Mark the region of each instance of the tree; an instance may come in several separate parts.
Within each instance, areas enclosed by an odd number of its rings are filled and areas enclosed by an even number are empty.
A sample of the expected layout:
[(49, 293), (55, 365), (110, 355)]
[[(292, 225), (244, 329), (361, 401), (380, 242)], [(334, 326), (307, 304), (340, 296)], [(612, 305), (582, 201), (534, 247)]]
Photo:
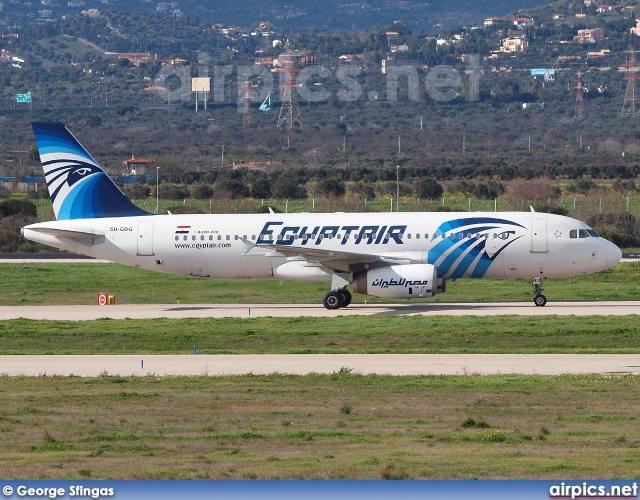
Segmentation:
[(429, 199), (433, 199), (440, 198), (444, 191), (443, 187), (433, 178), (424, 178), (416, 181), (415, 187), (416, 195), (420, 198)]
[(133, 199), (145, 199), (149, 197), (151, 191), (149, 187), (143, 184), (133, 183), (135, 184), (130, 184), (123, 187), (123, 191), (128, 198)]
[(320, 180), (317, 185), (317, 190), (320, 194), (338, 196), (343, 196), (346, 191), (345, 184), (343, 180), (337, 177), (331, 177)]
[(476, 185), (473, 192), (474, 196), (481, 199), (494, 199), (498, 197), (505, 192), (504, 186), (499, 181), (491, 180), (487, 183), (480, 183)]
[(36, 217), (37, 215), (37, 209), (34, 203), (26, 199), (17, 199), (10, 199), (0, 202), (0, 217), (18, 216), (16, 215)]
[(264, 177), (256, 180), (252, 183), (250, 190), (250, 194), (252, 198), (257, 199), (262, 199), (270, 197), (272, 188), (271, 183), (268, 178)]
[(211, 188), (208, 184), (197, 184), (192, 188), (191, 192), (192, 198), (202, 200), (211, 198), (213, 194), (213, 190)]
[(188, 186), (166, 183), (159, 186), (159, 197), (163, 199), (177, 200), (189, 198), (189, 191), (187, 187)]
[(473, 194), (475, 188), (475, 184), (473, 181), (466, 179), (459, 179), (451, 184), (448, 189), (449, 192), (454, 193), (458, 192), (462, 193), (466, 200)]
[(568, 186), (567, 188), (569, 192), (582, 194), (586, 196), (590, 190), (595, 189), (596, 185), (594, 181), (590, 179), (583, 178), (577, 180), (573, 183)]
[(295, 178), (292, 174), (287, 172), (280, 175), (278, 177), (272, 184), (272, 196), (277, 199), (302, 199), (306, 197), (307, 193), (304, 187), (300, 186)]

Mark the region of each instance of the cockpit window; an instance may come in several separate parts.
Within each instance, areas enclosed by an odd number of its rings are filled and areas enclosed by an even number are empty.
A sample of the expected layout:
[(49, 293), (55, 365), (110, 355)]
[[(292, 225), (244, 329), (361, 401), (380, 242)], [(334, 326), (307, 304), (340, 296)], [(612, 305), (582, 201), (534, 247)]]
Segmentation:
[(593, 237), (599, 237), (599, 235), (592, 229), (588, 229), (587, 232)]
[(579, 232), (579, 238), (585, 238), (590, 237), (589, 233), (584, 229), (580, 229)]
[(570, 230), (570, 238), (574, 239), (577, 238), (577, 230)]

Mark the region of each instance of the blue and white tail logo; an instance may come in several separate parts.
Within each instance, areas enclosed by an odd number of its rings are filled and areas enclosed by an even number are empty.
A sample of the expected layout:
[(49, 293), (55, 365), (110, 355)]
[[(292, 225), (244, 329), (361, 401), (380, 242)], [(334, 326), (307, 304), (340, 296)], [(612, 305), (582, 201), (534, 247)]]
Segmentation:
[(151, 215), (133, 204), (122, 192), (61, 122), (32, 122), (33, 129), (50, 196), (52, 201), (56, 220)]

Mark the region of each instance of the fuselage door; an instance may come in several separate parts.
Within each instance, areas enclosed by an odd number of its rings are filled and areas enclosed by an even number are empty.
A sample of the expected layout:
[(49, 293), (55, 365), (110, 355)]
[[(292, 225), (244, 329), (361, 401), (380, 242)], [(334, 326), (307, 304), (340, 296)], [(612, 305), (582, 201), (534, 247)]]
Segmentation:
[(153, 247), (153, 222), (140, 222), (138, 225), (137, 252), (137, 256), (154, 256)]
[(204, 262), (192, 262), (191, 269), (191, 276), (207, 277), (211, 276), (207, 273), (207, 264)]
[(532, 219), (531, 224), (531, 253), (548, 253), (547, 226), (547, 219)]

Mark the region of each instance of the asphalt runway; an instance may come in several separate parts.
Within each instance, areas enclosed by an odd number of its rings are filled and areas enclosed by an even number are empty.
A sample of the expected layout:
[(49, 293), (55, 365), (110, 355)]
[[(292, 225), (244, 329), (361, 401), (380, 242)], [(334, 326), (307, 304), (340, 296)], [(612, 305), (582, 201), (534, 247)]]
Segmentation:
[(260, 304), (256, 305), (234, 304), (130, 304), (101, 306), (97, 305), (41, 306), (8, 306), (0, 307), (0, 320), (21, 318), (43, 320), (93, 320), (101, 318), (120, 319), (188, 318), (259, 317), (334, 317), (348, 315), (372, 315), (395, 316), (422, 315), (426, 316), (439, 315), (448, 315), (457, 316), (464, 315), (481, 316), (504, 315), (574, 315), (578, 316), (595, 315), (625, 315), (640, 314), (640, 301), (600, 302), (549, 302), (543, 307), (536, 307), (532, 302), (473, 303), (425, 303), (353, 304), (346, 308), (335, 310), (327, 310), (320, 304)]
[(629, 354), (609, 355), (545, 354), (316, 354), (280, 355), (96, 355), (0, 356), (0, 376), (70, 376), (95, 377), (102, 375), (121, 376), (205, 376), (280, 373), (302, 375), (312, 373), (329, 374), (344, 367), (353, 369), (353, 373), (404, 376), (431, 375), (465, 375), (514, 374), (544, 375), (581, 374), (640, 374), (640, 355)]

